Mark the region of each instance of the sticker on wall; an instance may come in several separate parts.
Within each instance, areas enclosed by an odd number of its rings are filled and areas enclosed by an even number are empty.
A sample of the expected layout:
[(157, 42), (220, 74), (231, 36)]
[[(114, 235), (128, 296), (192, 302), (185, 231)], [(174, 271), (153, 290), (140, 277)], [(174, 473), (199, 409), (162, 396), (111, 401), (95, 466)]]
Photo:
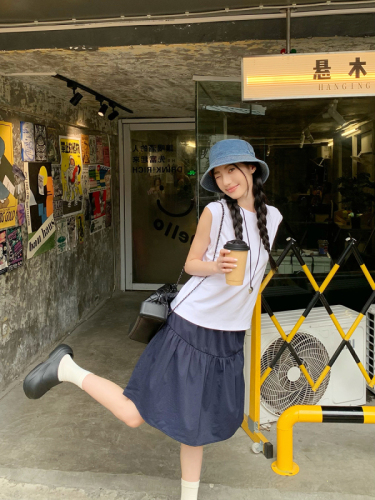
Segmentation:
[(97, 162), (96, 155), (96, 136), (90, 135), (89, 138), (89, 147), (90, 163), (95, 163)]
[(89, 140), (89, 136), (87, 135), (81, 135), (82, 158), (82, 163), (85, 164), (89, 164), (90, 162), (90, 155)]
[(67, 218), (67, 226), (69, 237), (69, 243), (70, 249), (75, 248), (77, 243), (76, 224), (76, 218), (75, 216), (71, 216)]
[(35, 161), (47, 161), (47, 136), (46, 127), (42, 125), (35, 124), (34, 128), (35, 140)]
[(13, 193), (15, 192), (15, 179), (12, 166), (13, 166), (13, 149), (12, 124), (7, 122), (0, 121), (0, 229), (11, 227), (16, 225), (16, 215), (17, 201)]
[(80, 139), (60, 136), (59, 141), (60, 145), (61, 163), (61, 178), (63, 193), (63, 212), (64, 216), (68, 216), (75, 215), (82, 212), (82, 185), (81, 183), (82, 169), (81, 148)]
[[(52, 174), (51, 169), (51, 164), (48, 162), (42, 163), (30, 162), (25, 164), (26, 210), (26, 216), (28, 232), (27, 259), (31, 258), (54, 248), (55, 244), (55, 223), (53, 213), (53, 199), (54, 195)], [(40, 190), (41, 181), (43, 186), (43, 195)]]
[(84, 215), (82, 214), (80, 214), (76, 216), (76, 232), (77, 240), (80, 244), (84, 242), (84, 227), (85, 229), (84, 222)]
[(70, 249), (69, 248), (69, 236), (68, 232), (67, 219), (62, 219), (56, 222), (56, 243), (57, 253), (61, 253), (65, 252)]
[(6, 230), (1, 230), (0, 233), (0, 275), (6, 273), (8, 269), (7, 254)]
[(101, 164), (103, 164), (103, 150), (102, 137), (100, 136), (96, 136), (96, 163)]
[(58, 163), (60, 160), (59, 142), (59, 138), (57, 130), (54, 128), (48, 127), (47, 130), (47, 157), (49, 162), (54, 163)]
[(83, 165), (82, 168), (81, 182), (82, 188), (82, 194), (84, 199), (87, 199), (89, 195), (89, 165)]
[(17, 165), (13, 165), (12, 170), (14, 177), (14, 191), (13, 195), (18, 199), (23, 197), (25, 190), (24, 182), (25, 180), (25, 176), (22, 170)]
[(99, 190), (90, 193), (90, 215), (91, 219), (90, 226), (90, 234), (99, 231), (105, 228), (106, 202), (106, 190)]
[(63, 194), (63, 191), (61, 179), (61, 165), (59, 164), (52, 164), (51, 167), (52, 176), (53, 180), (54, 192), (54, 197), (57, 198), (61, 198)]
[(14, 228), (10, 228), (6, 230), (7, 245), (8, 255), (8, 271), (11, 271), (20, 267), (23, 263), (23, 253), (22, 236), (22, 232), (21, 227), (16, 227)]
[(35, 161), (35, 151), (34, 128), (34, 124), (30, 122), (26, 122), (20, 121), (21, 139), (21, 155), (22, 161), (26, 162)]
[(103, 146), (103, 164), (108, 167), (110, 167), (110, 151), (109, 146)]

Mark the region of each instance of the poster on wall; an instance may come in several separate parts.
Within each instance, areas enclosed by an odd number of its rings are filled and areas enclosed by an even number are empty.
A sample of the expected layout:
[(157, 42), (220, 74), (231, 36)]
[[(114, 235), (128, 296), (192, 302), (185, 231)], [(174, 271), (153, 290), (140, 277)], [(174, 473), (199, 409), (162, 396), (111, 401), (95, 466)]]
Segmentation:
[(90, 135), (89, 138), (89, 146), (90, 164), (95, 163), (97, 162), (96, 155), (96, 136)]
[(14, 228), (8, 228), (6, 231), (7, 246), (8, 254), (8, 272), (19, 268), (23, 263), (23, 253), (22, 236), (22, 232), (21, 227), (16, 227)]
[(25, 207), (24, 203), (19, 203), (17, 206), (17, 213), (18, 225), (21, 226), (25, 223), (26, 219), (25, 211)]
[(90, 153), (89, 140), (89, 136), (87, 135), (81, 135), (82, 158), (82, 163), (85, 164), (89, 164), (90, 162)]
[(59, 138), (61, 159), (61, 178), (63, 194), (62, 198), (63, 202), (63, 215), (68, 216), (75, 215), (82, 212), (82, 185), (81, 183), (82, 169), (81, 148), (80, 139), (60, 136)]
[(99, 189), (106, 189), (106, 178), (110, 173), (110, 168), (103, 165), (89, 165), (89, 179), (90, 191), (95, 191)]
[(54, 128), (48, 127), (47, 130), (47, 157), (49, 162), (54, 163), (58, 163), (60, 160), (59, 142), (59, 138), (57, 130)]
[(90, 214), (91, 218), (90, 227), (90, 234), (99, 231), (105, 228), (106, 204), (106, 190), (97, 190), (99, 191), (90, 192)]
[(7, 254), (6, 230), (0, 230), (0, 275), (6, 273), (8, 269)]
[(35, 161), (47, 161), (47, 136), (46, 127), (42, 125), (35, 124), (34, 128), (35, 142)]
[(21, 141), (21, 157), (23, 162), (35, 161), (35, 151), (34, 128), (34, 124), (30, 122), (26, 122), (20, 121)]
[(53, 198), (54, 196), (51, 164), (48, 162), (31, 162), (25, 163), (26, 211), (26, 216), (28, 232), (27, 255), (28, 259), (50, 250), (55, 247), (55, 223), (53, 213)]
[(100, 136), (96, 136), (96, 163), (101, 164), (103, 164), (103, 150), (102, 137)]
[(57, 253), (60, 254), (65, 252), (70, 249), (69, 248), (69, 236), (68, 232), (67, 219), (65, 218), (56, 222), (56, 241)]
[(81, 182), (82, 190), (82, 194), (84, 199), (87, 199), (89, 195), (89, 165), (83, 165), (82, 168)]
[(110, 151), (109, 146), (103, 146), (103, 163), (106, 167), (110, 167)]
[(0, 121), (0, 229), (11, 227), (16, 225), (16, 219), (17, 201), (15, 197), (15, 185), (16, 179), (13, 170), (13, 148), (12, 125), (11, 123)]

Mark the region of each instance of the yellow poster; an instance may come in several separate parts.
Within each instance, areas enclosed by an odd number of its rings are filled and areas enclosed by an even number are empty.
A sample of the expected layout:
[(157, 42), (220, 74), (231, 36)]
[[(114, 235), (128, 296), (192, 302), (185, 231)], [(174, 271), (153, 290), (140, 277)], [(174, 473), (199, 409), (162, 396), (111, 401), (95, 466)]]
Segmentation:
[(13, 150), (12, 123), (0, 121), (0, 229), (11, 227), (16, 225), (16, 217), (17, 201), (15, 197), (15, 180), (13, 170)]
[(61, 157), (61, 179), (63, 194), (62, 198), (63, 204), (63, 216), (69, 216), (83, 212), (82, 211), (82, 184), (81, 180), (82, 174), (82, 167), (81, 144), (80, 139), (60, 136), (59, 141)]

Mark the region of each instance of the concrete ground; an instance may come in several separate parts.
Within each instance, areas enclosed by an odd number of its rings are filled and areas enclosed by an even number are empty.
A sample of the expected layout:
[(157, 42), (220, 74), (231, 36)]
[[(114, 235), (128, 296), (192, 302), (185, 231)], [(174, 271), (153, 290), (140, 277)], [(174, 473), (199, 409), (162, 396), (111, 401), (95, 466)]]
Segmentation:
[[(27, 399), (22, 390), (23, 377), (52, 350), (53, 346), (36, 359), (0, 400), (0, 500), (47, 500), (74, 500), (99, 499), (110, 500), (179, 500), (181, 475), (179, 458), (180, 444), (146, 423), (135, 429), (129, 428), (77, 387), (68, 383), (61, 384), (36, 401)], [(366, 500), (375, 497), (375, 426), (350, 424), (298, 424), (294, 430), (294, 459), (301, 471), (294, 477), (277, 476), (271, 469), (272, 461), (251, 452), (251, 440), (241, 428), (229, 440), (205, 446), (199, 494), (199, 500), (261, 500), (319, 500)], [(127, 336), (128, 326), (137, 313), (141, 300), (148, 296), (149, 292), (127, 292), (117, 294), (83, 324), (63, 341), (73, 347), (76, 362), (86, 369), (107, 378), (124, 388), (145, 345), (131, 340)], [(267, 434), (276, 449), (276, 428), (275, 423)]]

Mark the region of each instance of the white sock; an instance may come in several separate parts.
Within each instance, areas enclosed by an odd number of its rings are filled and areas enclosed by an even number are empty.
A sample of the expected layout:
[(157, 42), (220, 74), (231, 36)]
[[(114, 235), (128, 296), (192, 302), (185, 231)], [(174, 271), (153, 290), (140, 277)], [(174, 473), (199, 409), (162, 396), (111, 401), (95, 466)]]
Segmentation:
[(198, 498), (198, 491), (200, 480), (196, 482), (192, 482), (186, 481), (181, 478), (181, 500), (197, 500)]
[(60, 382), (66, 381), (72, 383), (76, 385), (82, 389), (82, 383), (84, 379), (90, 372), (85, 370), (77, 365), (69, 354), (64, 355), (59, 364), (58, 371), (58, 378)]

